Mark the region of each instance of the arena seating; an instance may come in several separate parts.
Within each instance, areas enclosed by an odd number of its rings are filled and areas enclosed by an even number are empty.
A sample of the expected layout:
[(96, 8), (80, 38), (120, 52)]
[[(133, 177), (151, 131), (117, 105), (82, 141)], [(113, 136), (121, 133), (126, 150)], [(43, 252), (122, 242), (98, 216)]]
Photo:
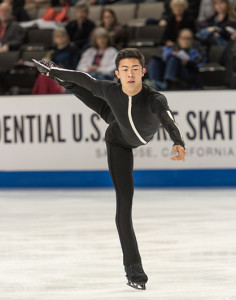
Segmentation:
[[(163, 34), (165, 28), (155, 25), (146, 25), (146, 20), (149, 18), (159, 19), (164, 10), (164, 5), (162, 1), (150, 3), (105, 5), (113, 9), (117, 15), (119, 21), (123, 26), (125, 34), (124, 43), (124, 47), (139, 47), (146, 59), (146, 65), (152, 57), (161, 55), (161, 45)], [(18, 59), (29, 61), (33, 58), (40, 59), (44, 57), (48, 50), (53, 47), (52, 40), (52, 30), (46, 29), (42, 30), (35, 28), (26, 29), (27, 35), (26, 43), (21, 48), (19, 52), (0, 53), (0, 73), (5, 75), (7, 71), (12, 84), (19, 84), (20, 80), (17, 80), (17, 74), (21, 76), (23, 71), (26, 75), (27, 71), (33, 80), (35, 77), (30, 68), (21, 69), (17, 67), (14, 67)], [(222, 52), (222, 47), (215, 46), (210, 48), (209, 53), (209, 62), (200, 69), (200, 79), (204, 89), (211, 88), (209, 89), (226, 87), (224, 82), (225, 72), (225, 68), (219, 64), (219, 59)], [(90, 7), (90, 11), (89, 18), (99, 26), (102, 9), (105, 6), (99, 5), (95, 5)], [(31, 8), (26, 11), (31, 19), (41, 18), (49, 6), (45, 6), (40, 8)], [(76, 20), (75, 7), (68, 8), (67, 14), (70, 20)], [(59, 11), (61, 7), (54, 8)], [(28, 84), (28, 91), (30, 94), (30, 89)], [(30, 81), (33, 87), (32, 80), (29, 80)]]
[(200, 75), (200, 79), (204, 89), (209, 89), (226, 88), (225, 83), (225, 79), (226, 71), (225, 67), (220, 65), (219, 62), (224, 49), (224, 47), (222, 46), (212, 46), (209, 51), (209, 63), (205, 64), (199, 71)]
[(4, 52), (0, 53), (0, 73), (3, 73), (8, 71), (12, 68), (13, 68), (15, 64), (18, 60), (20, 57), (20, 52), (18, 51), (12, 51), (10, 52)]

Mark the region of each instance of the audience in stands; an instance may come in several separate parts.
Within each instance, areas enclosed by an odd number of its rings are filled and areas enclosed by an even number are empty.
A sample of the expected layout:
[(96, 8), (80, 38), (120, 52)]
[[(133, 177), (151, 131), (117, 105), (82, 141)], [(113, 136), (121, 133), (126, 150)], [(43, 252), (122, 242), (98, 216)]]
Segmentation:
[(201, 30), (195, 35), (203, 44), (210, 45), (215, 45), (226, 46), (229, 40), (234, 38), (236, 30), (236, 13), (231, 4), (229, 0), (213, 0), (215, 13), (212, 17), (201, 23)]
[(20, 22), (23, 21), (28, 21), (29, 19), (29, 17), (27, 13), (24, 8), (24, 0), (2, 0), (2, 3), (7, 3), (11, 5), (12, 5), (12, 14), (16, 21)]
[[(172, 13), (171, 6), (171, 0), (164, 0), (164, 8), (165, 8), (161, 19), (159, 23), (160, 26), (166, 26), (167, 24), (167, 22)], [(195, 19), (198, 16), (200, 4), (203, 1), (201, 0), (188, 0), (188, 14)]]
[(115, 10), (113, 10), (109, 8), (104, 8), (101, 15), (101, 27), (103, 27), (108, 31), (111, 43), (111, 45), (117, 48), (117, 49), (121, 49), (124, 43), (124, 33), (123, 28), (118, 22), (117, 17), (114, 11)]
[(200, 23), (211, 17), (214, 13), (214, 5), (212, 0), (201, 0), (200, 7), (199, 6), (199, 11), (197, 19), (198, 23)]
[[(71, 69), (75, 69), (77, 65), (79, 58), (78, 52), (76, 48), (71, 46), (68, 34), (64, 27), (60, 27), (55, 29), (53, 33), (53, 41), (56, 46), (56, 50), (49, 51), (45, 58), (43, 59), (47, 60), (51, 60), (57, 64), (61, 67)], [(35, 83), (33, 90), (33, 94), (59, 94), (65, 91), (59, 84), (47, 77), (41, 74), (39, 74)]]
[(236, 89), (236, 78), (235, 73), (236, 75), (236, 35), (235, 33), (232, 40), (228, 42), (227, 46), (225, 48), (222, 57), (221, 55), (220, 63), (226, 68), (225, 77), (225, 83), (228, 87)]
[(106, 29), (102, 28), (97, 28), (94, 32), (92, 38), (92, 47), (88, 49), (83, 53), (78, 65), (77, 70), (89, 73), (93, 77), (97, 79), (103, 80), (104, 79), (108, 80), (114, 78), (115, 64), (115, 59), (118, 52), (115, 48), (110, 46), (109, 34)]
[(172, 12), (167, 21), (167, 25), (165, 29), (163, 40), (164, 44), (167, 46), (173, 46), (176, 42), (179, 31), (184, 28), (187, 28), (195, 32), (195, 20), (188, 13), (188, 2), (185, 0), (171, 0), (170, 4), (171, 10)]
[[(114, 5), (113, 9), (103, 6), (99, 26), (96, 30), (95, 24), (89, 20), (89, 5), (100, 4), (111, 4), (153, 2), (157, 0), (51, 0), (0, 0), (0, 52), (6, 52), (10, 50), (19, 50), (25, 38), (25, 32), (20, 26), (35, 26), (54, 29), (59, 27), (61, 22), (47, 21), (40, 19), (32, 19), (37, 17), (41, 7), (60, 6), (64, 13), (67, 8), (62, 6), (67, 3), (72, 6), (70, 10), (75, 10), (76, 19), (68, 22), (65, 18), (61, 21), (66, 22), (63, 30), (60, 26), (52, 35), (57, 49), (49, 52), (46, 58), (52, 60), (64, 68), (76, 69), (90, 73), (93, 77), (101, 79), (113, 79), (115, 66), (116, 49), (122, 49), (125, 45), (126, 29), (118, 23)], [(217, 49), (225, 49), (220, 62), (226, 69), (226, 82), (229, 87), (236, 87), (235, 64), (236, 58), (236, 13), (234, 9), (236, 5), (235, 0), (162, 0), (164, 11), (161, 20), (148, 19), (147, 24), (157, 24), (165, 27), (162, 43), (165, 46), (159, 49), (149, 65), (149, 77), (151, 84), (163, 90), (173, 88), (176, 84), (177, 78), (177, 85), (184, 81), (188, 87), (196, 87), (198, 83), (198, 69), (206, 60), (199, 47), (209, 50), (211, 45), (216, 45)], [(34, 93), (62, 93), (64, 89), (48, 78), (40, 75), (34, 87)], [(195, 24), (198, 24), (198, 31), (195, 37), (200, 41), (197, 47), (193, 40), (193, 35), (196, 31)], [(157, 55), (158, 51), (163, 49), (163, 57)], [(146, 53), (148, 57), (152, 56), (153, 49)], [(138, 39), (140, 30), (136, 30), (136, 35), (134, 39)], [(16, 23), (23, 20), (28, 22)], [(28, 21), (28, 15), (32, 18)], [(135, 8), (140, 9), (141, 5)], [(122, 14), (117, 17), (122, 18)], [(25, 12), (24, 7), (29, 14)]]
[(10, 4), (6, 3), (2, 3), (1, 5), (0, 3), (0, 52), (7, 52), (13, 50), (17, 50), (21, 46), (24, 41), (25, 36), (25, 32), (23, 30), (18, 24), (17, 22), (13, 21), (12, 11), (12, 7)]
[(198, 83), (198, 69), (206, 63), (206, 59), (197, 48), (195, 48), (193, 44), (194, 40), (193, 32), (188, 29), (182, 29), (179, 33), (176, 44), (170, 47), (164, 46), (163, 49), (163, 57), (155, 57), (150, 61), (148, 71), (150, 80), (153, 85), (159, 89), (163, 90), (172, 89), (178, 79), (185, 82), (192, 87), (197, 87)]
[(87, 3), (83, 2), (79, 2), (75, 5), (76, 13), (76, 20), (71, 21), (66, 25), (66, 29), (69, 35), (70, 39), (74, 44), (77, 48), (79, 51), (83, 50), (89, 46), (89, 39), (92, 32), (95, 27), (95, 25), (92, 21), (88, 19), (89, 12), (89, 8)]

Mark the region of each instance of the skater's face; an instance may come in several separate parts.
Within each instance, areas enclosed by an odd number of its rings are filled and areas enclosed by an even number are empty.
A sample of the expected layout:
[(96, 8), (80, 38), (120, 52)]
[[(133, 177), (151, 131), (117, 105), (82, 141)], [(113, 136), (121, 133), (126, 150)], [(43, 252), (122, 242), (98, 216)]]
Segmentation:
[(138, 59), (134, 58), (126, 58), (121, 60), (120, 59), (118, 70), (115, 71), (116, 76), (120, 79), (122, 86), (123, 90), (126, 90), (130, 92), (128, 93), (132, 93), (134, 92), (142, 86), (142, 78), (144, 75), (146, 71), (146, 69), (142, 67)]

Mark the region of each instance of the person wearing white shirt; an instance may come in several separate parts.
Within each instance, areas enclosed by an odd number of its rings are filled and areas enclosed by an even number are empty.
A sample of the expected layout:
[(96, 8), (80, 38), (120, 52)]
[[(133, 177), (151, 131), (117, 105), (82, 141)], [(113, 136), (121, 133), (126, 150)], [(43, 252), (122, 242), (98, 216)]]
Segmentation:
[(104, 80), (112, 80), (114, 76), (114, 72), (116, 68), (115, 63), (115, 59), (118, 52), (115, 48), (110, 46), (110, 41), (108, 32), (103, 28), (97, 28), (94, 32), (92, 38), (92, 47), (88, 48), (83, 54), (77, 66), (77, 70), (80, 71), (85, 72), (89, 74), (93, 77), (97, 79)]

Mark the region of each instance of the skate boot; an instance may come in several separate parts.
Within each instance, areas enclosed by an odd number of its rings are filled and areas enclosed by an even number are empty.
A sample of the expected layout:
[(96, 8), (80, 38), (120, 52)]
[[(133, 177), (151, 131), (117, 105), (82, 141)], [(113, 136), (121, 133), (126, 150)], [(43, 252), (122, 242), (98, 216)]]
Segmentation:
[(44, 60), (38, 61), (34, 59), (32, 59), (35, 64), (35, 65), (39, 72), (43, 74), (44, 75), (46, 75), (50, 70), (51, 66), (48, 61)]
[(141, 263), (136, 263), (136, 264), (125, 266), (126, 278), (127, 276), (128, 281), (127, 285), (137, 289), (143, 290), (147, 289), (145, 285), (148, 280), (148, 278), (144, 271)]
[[(34, 59), (32, 59), (35, 64), (35, 65), (39, 72), (45, 75), (50, 71), (51, 67), (60, 67), (57, 64), (52, 61), (42, 60), (38, 61)], [(71, 89), (75, 86), (75, 84), (70, 82), (66, 82), (60, 79), (55, 77), (50, 77), (50, 76), (48, 77), (52, 79), (56, 82), (65, 88), (70, 90)]]

